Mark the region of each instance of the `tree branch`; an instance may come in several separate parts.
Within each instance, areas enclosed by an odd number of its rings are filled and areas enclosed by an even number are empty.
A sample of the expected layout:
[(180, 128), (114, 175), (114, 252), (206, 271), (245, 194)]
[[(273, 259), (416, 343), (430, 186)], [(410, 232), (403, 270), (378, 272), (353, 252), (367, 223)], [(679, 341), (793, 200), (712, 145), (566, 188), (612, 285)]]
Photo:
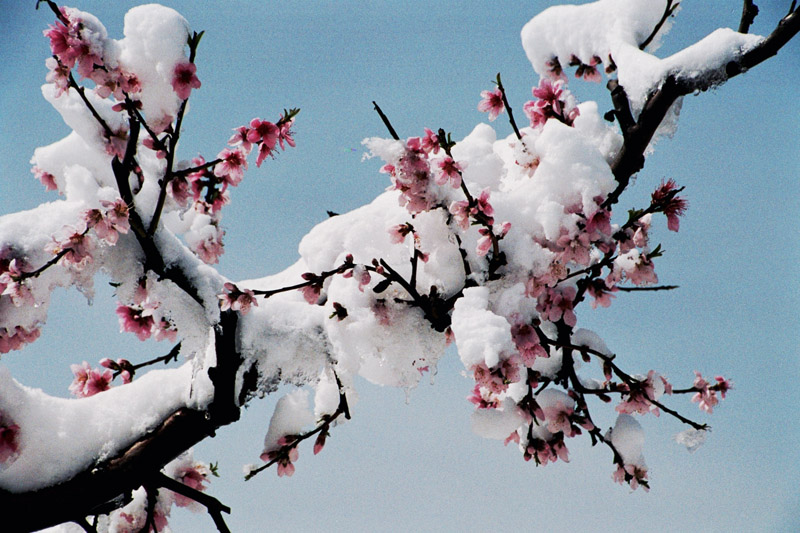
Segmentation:
[(744, 0), (742, 14), (738, 30), (739, 33), (748, 33), (749, 29), (755, 18), (758, 15), (759, 11), (758, 7), (754, 4), (752, 0)]

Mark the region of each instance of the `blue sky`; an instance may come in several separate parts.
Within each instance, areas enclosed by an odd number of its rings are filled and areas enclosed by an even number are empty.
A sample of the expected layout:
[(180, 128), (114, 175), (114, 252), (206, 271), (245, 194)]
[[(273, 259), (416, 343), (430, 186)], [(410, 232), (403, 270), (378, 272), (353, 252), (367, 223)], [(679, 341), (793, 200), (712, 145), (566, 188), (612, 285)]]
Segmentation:
[[(220, 462), (222, 478), (213, 480), (210, 491), (234, 509), (228, 523), (234, 531), (346, 531), (611, 530), (784, 531), (800, 529), (797, 405), (800, 276), (800, 157), (796, 95), (800, 80), (800, 44), (794, 42), (773, 59), (716, 90), (686, 99), (676, 137), (660, 142), (620, 207), (640, 207), (659, 180), (669, 176), (685, 187), (690, 207), (678, 234), (656, 233), (667, 253), (656, 265), (661, 282), (682, 286), (669, 293), (619, 295), (611, 309), (580, 310), (579, 325), (598, 331), (629, 371), (646, 373), (651, 367), (688, 386), (695, 370), (732, 378), (736, 388), (709, 418), (683, 397), (670, 404), (714, 428), (705, 446), (691, 455), (670, 439), (684, 428), (668, 417), (641, 419), (647, 433), (645, 451), (653, 487), (648, 494), (612, 483), (609, 450), (570, 442), (571, 462), (539, 468), (523, 461), (518, 451), (472, 435), (469, 426), (469, 384), (455, 355), (442, 360), (434, 387), (424, 383), (410, 394), (362, 383), (353, 420), (335, 430), (320, 456), (302, 447), (295, 476), (287, 480), (268, 470), (245, 484), (240, 466), (257, 460), (275, 398), (252, 404), (239, 423), (195, 449), (199, 459)], [(486, 118), (475, 107), (499, 70), (514, 108), (520, 110), (537, 80), (518, 41), (523, 24), (552, 2), (467, 1), (463, 2), (229, 1), (212, 10), (207, 2), (171, 1), (197, 31), (207, 30), (196, 59), (202, 88), (194, 92), (182, 142), (183, 157), (217, 154), (233, 128), (256, 116), (274, 120), (284, 107), (301, 107), (295, 128), (298, 147), (248, 173), (223, 216), (227, 246), (219, 269), (234, 280), (276, 273), (295, 261), (298, 240), (330, 210), (342, 212), (366, 203), (388, 185), (375, 161), (361, 162), (361, 139), (386, 133), (370, 102), (378, 101), (402, 137), (422, 134), (422, 127), (444, 128), (460, 139)], [(40, 95), (49, 45), (40, 33), (53, 18), (47, 10), (33, 11), (34, 0), (6, 5), (0, 12), (0, 53), (7, 65), (0, 73), (0, 214), (54, 199), (32, 178), (28, 162), (35, 147), (57, 141), (69, 131)], [(168, 347), (119, 334), (111, 293), (100, 280), (93, 307), (73, 291), (59, 292), (41, 341), (1, 359), (23, 383), (66, 397), (71, 363), (123, 356), (143, 359), (166, 353)], [(741, 5), (737, 1), (687, 2), (659, 56), (679, 49), (720, 26), (737, 26)], [(135, 2), (78, 2), (75, 6), (98, 15), (114, 37), (121, 38), (123, 15)], [(210, 518), (176, 510), (172, 523), (175, 531), (215, 531)], [(571, 88), (580, 100), (596, 99), (603, 110), (611, 105), (603, 87), (573, 81)], [(766, 34), (789, 6), (762, 6), (753, 31)], [(599, 408), (595, 416), (606, 425), (613, 424), (612, 410)], [(494, 125), (503, 137), (512, 130), (499, 120)]]

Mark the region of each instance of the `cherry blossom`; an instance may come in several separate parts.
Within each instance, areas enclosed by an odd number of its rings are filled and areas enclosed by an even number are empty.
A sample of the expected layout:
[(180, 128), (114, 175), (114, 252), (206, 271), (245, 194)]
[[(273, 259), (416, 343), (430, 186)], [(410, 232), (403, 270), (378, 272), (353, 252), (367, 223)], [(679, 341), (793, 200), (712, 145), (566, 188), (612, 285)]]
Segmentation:
[(679, 217), (684, 214), (688, 206), (688, 202), (683, 198), (676, 195), (679, 191), (674, 180), (670, 179), (665, 182), (662, 180), (661, 184), (652, 194), (652, 205), (665, 214), (668, 222), (668, 229), (675, 232), (679, 230), (680, 221)]
[(283, 116), (281, 116), (278, 138), (278, 141), (282, 150), (285, 150), (284, 142), (292, 147), (296, 146), (293, 136), (294, 134), (291, 129), (293, 125), (294, 121), (293, 119), (287, 121), (283, 121)]
[(87, 230), (83, 227), (77, 227), (66, 226), (63, 231), (67, 236), (61, 239), (53, 238), (52, 242), (45, 246), (45, 250), (55, 255), (60, 255), (59, 263), (66, 266), (71, 266), (80, 269), (93, 262), (93, 258), (92, 253), (94, 249), (94, 242), (87, 235)]
[(246, 154), (243, 149), (239, 148), (232, 150), (228, 149), (224, 149), (217, 155), (217, 159), (223, 160), (215, 166), (214, 175), (223, 179), (223, 191), (229, 185), (234, 186), (238, 185), (241, 181), (243, 177), (243, 173), (247, 168)]
[(494, 121), (497, 117), (505, 108), (503, 101), (503, 96), (501, 90), (498, 88), (492, 91), (481, 91), (481, 97), (483, 98), (478, 105), (478, 110), (482, 112), (489, 112), (489, 121)]
[(443, 185), (449, 181), (452, 187), (458, 189), (461, 185), (461, 173), (463, 170), (463, 165), (455, 161), (449, 156), (437, 162), (437, 165), (440, 170), (439, 177), (436, 178), (436, 184)]
[(116, 310), (119, 319), (121, 331), (134, 333), (139, 339), (143, 341), (150, 338), (155, 323), (151, 312), (135, 307), (119, 304)]
[(196, 74), (196, 65), (188, 61), (177, 62), (174, 68), (171, 84), (175, 92), (181, 100), (188, 100), (192, 89), (196, 89), (201, 87), (201, 83)]
[(239, 311), (243, 314), (249, 312), (251, 306), (259, 306), (252, 290), (247, 289), (241, 290), (234, 283), (227, 282), (224, 284), (225, 292), (219, 295), (220, 303), (220, 309), (224, 311), (230, 309), (234, 311)]
[(259, 168), (265, 158), (271, 154), (277, 144), (281, 131), (275, 124), (255, 118), (250, 122), (250, 129), (247, 133), (247, 140), (252, 143), (260, 143), (256, 163)]
[(228, 141), (228, 144), (232, 146), (240, 146), (245, 154), (249, 154), (252, 149), (252, 142), (248, 140), (248, 136), (250, 131), (246, 126), (241, 126), (233, 130), (236, 132)]
[(430, 128), (424, 128), (425, 134), (421, 141), (421, 146), (424, 151), (429, 154), (438, 154), (441, 147), (439, 141), (438, 137)]
[(55, 180), (55, 176), (54, 176), (48, 172), (44, 171), (35, 165), (31, 170), (31, 171), (35, 176), (44, 186), (46, 191), (59, 190)]
[(549, 355), (542, 345), (538, 335), (534, 327), (529, 324), (523, 323), (516, 323), (511, 326), (511, 330), (512, 339), (519, 352), (522, 361), (525, 366), (530, 368), (538, 357), (549, 357)]
[(69, 391), (74, 395), (80, 398), (92, 396), (98, 393), (109, 389), (113, 376), (113, 372), (109, 369), (101, 370), (97, 368), (93, 368), (85, 361), (80, 365), (75, 364), (71, 365), (71, 369), (75, 377), (73, 382), (69, 387)]
[(413, 232), (413, 225), (406, 223), (391, 226), (388, 230), (388, 234), (389, 232), (391, 242), (395, 244), (399, 244), (403, 242), (405, 238), (409, 233)]

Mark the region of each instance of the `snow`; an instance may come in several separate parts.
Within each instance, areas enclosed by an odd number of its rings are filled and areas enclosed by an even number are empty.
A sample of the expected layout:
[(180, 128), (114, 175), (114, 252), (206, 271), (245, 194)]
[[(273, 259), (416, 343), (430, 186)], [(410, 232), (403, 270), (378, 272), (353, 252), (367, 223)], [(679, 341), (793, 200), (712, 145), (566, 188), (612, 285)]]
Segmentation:
[(636, 465), (642, 467), (646, 466), (644, 460), (643, 452), (644, 438), (644, 432), (642, 427), (631, 415), (625, 414), (619, 414), (614, 426), (610, 431), (610, 435), (606, 435), (610, 440), (626, 465)]
[[(712, 70), (724, 75), (724, 65), (735, 60), (762, 40), (761, 36), (740, 34), (730, 29), (719, 29), (697, 43), (663, 60), (646, 51), (639, 50), (639, 46), (653, 30), (664, 12), (667, 0), (601, 0), (596, 2), (579, 6), (569, 5), (551, 7), (538, 15), (525, 25), (521, 34), (523, 47), (535, 71), (543, 77), (548, 73), (547, 62), (556, 57), (564, 68), (569, 64), (573, 55), (587, 65), (595, 55), (603, 60), (603, 65), (609, 64), (609, 57), (616, 63), (618, 80), (629, 96), (635, 114), (640, 111), (646, 97), (670, 75), (682, 78), (695, 78)], [(669, 29), (670, 24), (665, 24), (659, 35), (659, 40)], [(724, 81), (724, 77), (719, 77), (715, 82)], [(651, 53), (658, 46), (650, 46)]]
[(126, 385), (112, 388), (98, 395), (79, 399), (62, 399), (46, 395), (41, 390), (26, 387), (14, 381), (6, 367), (0, 367), (0, 410), (20, 426), (20, 452), (17, 458), (0, 471), (0, 488), (14, 492), (21, 492), (45, 487), (67, 479), (104, 458), (109, 458), (154, 428), (168, 415), (186, 404), (189, 397), (192, 369), (189, 363), (178, 368), (150, 371)]

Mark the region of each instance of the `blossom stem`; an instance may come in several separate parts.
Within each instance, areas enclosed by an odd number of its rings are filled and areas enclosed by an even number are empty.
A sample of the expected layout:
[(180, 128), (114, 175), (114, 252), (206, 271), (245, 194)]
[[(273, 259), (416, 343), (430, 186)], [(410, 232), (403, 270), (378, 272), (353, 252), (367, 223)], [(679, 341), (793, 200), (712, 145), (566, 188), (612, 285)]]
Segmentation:
[(108, 137), (112, 137), (114, 133), (104, 119), (100, 115), (85, 95), (85, 88), (80, 86), (75, 80), (71, 72), (70, 71), (68, 78), (68, 85), (76, 90), (83, 101), (87, 108), (95, 119), (101, 126)]
[[(639, 50), (643, 50), (651, 43), (667, 20), (674, 12), (680, 4), (680, 2), (675, 2), (672, 0), (667, 0), (664, 12), (661, 18), (654, 28), (650, 35), (639, 45)], [(746, 4), (749, 0), (745, 0)]]
[(394, 140), (400, 140), (400, 139), (390, 122), (387, 116), (383, 112), (376, 102), (373, 100), (374, 109), (379, 115)]
[(513, 129), (518, 140), (521, 140), (522, 138), (521, 134), (518, 128), (513, 115), (512, 109), (508, 101), (504, 87), (502, 83), (500, 73), (498, 73), (496, 80), (497, 85), (501, 93), (503, 103), (508, 113), (509, 117), (509, 121)]

